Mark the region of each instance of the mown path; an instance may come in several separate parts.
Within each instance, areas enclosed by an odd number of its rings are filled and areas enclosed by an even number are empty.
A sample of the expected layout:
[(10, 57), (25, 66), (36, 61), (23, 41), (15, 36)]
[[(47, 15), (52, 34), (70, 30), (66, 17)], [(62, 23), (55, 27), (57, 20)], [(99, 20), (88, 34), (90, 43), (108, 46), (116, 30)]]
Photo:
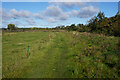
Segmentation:
[[(35, 56), (39, 56), (40, 57), (36, 57), (34, 61), (34, 63), (33, 61), (31, 65), (28, 66), (33, 66), (32, 69), (32, 70), (29, 71), (29, 70), (24, 73), (24, 77), (34, 78), (38, 77), (39, 78), (63, 78), (67, 77), (68, 74), (66, 73), (67, 63), (66, 59), (67, 55), (68, 53), (69, 55), (69, 51), (68, 47), (69, 47), (67, 39), (66, 34), (62, 33), (53, 33), (49, 34), (52, 35), (52, 39), (50, 39), (49, 43), (48, 41), (46, 45), (43, 46), (46, 47), (42, 50), (44, 55), (41, 58), (41, 54)], [(38, 43), (37, 45), (39, 45)], [(31, 67), (29, 68), (31, 69)], [(27, 67), (26, 68), (27, 70)]]

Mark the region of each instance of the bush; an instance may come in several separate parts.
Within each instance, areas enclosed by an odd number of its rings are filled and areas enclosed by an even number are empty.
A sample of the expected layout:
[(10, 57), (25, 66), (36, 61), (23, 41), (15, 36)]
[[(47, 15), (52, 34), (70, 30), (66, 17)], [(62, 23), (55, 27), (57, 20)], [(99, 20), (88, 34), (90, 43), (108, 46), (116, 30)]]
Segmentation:
[(17, 30), (17, 27), (13, 24), (8, 24), (8, 30)]

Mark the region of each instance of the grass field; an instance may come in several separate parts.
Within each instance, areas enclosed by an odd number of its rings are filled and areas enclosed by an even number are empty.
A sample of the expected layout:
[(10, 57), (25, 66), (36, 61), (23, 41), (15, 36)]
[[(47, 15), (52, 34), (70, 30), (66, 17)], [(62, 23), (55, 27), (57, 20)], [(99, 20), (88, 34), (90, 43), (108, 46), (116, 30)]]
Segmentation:
[[(119, 65), (118, 62), (118, 58), (117, 53), (118, 55), (117, 49), (118, 37), (109, 36), (105, 36), (96, 34), (89, 33), (69, 32), (3, 32), (2, 41), (2, 69), (2, 74), (3, 78), (118, 78), (118, 70), (117, 66)], [(29, 56), (27, 59), (27, 55), (28, 43), (30, 47), (29, 50)]]

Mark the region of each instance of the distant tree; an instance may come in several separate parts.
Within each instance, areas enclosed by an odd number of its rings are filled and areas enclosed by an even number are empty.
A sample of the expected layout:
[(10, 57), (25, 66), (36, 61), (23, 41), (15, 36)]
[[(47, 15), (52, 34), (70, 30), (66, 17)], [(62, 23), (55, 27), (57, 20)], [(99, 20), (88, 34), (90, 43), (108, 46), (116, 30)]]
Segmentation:
[(77, 30), (77, 26), (76, 28), (75, 24), (71, 24), (71, 26), (69, 26), (69, 29), (72, 31), (76, 31)]
[(76, 28), (77, 28), (77, 31), (81, 32), (85, 32), (85, 26), (82, 24), (78, 24)]
[(16, 24), (8, 24), (8, 30), (16, 30), (18, 28), (14, 25)]
[(97, 16), (98, 20), (101, 20), (105, 18), (105, 16), (104, 12), (102, 12), (100, 11)]
[(62, 29), (64, 29), (66, 27), (63, 25), (59, 27)]
[(65, 29), (66, 30), (70, 31), (70, 30), (69, 26), (66, 26)]
[(32, 27), (31, 29), (33, 30), (37, 30), (37, 27)]

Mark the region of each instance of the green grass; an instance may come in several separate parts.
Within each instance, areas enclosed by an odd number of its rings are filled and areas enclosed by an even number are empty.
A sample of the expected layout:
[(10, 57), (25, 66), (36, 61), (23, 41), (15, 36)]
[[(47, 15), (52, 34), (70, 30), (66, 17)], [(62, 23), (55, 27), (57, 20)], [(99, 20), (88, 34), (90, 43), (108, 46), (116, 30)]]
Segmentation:
[[(2, 77), (5, 78), (118, 78), (118, 53), (117, 51), (118, 37), (108, 36), (104, 36), (96, 34), (85, 33), (71, 32), (15, 32), (17, 33), (11, 32), (5, 32), (3, 33), (2, 42), (2, 70)], [(29, 50), (29, 56), (27, 59), (27, 49), (28, 43), (30, 47)]]

